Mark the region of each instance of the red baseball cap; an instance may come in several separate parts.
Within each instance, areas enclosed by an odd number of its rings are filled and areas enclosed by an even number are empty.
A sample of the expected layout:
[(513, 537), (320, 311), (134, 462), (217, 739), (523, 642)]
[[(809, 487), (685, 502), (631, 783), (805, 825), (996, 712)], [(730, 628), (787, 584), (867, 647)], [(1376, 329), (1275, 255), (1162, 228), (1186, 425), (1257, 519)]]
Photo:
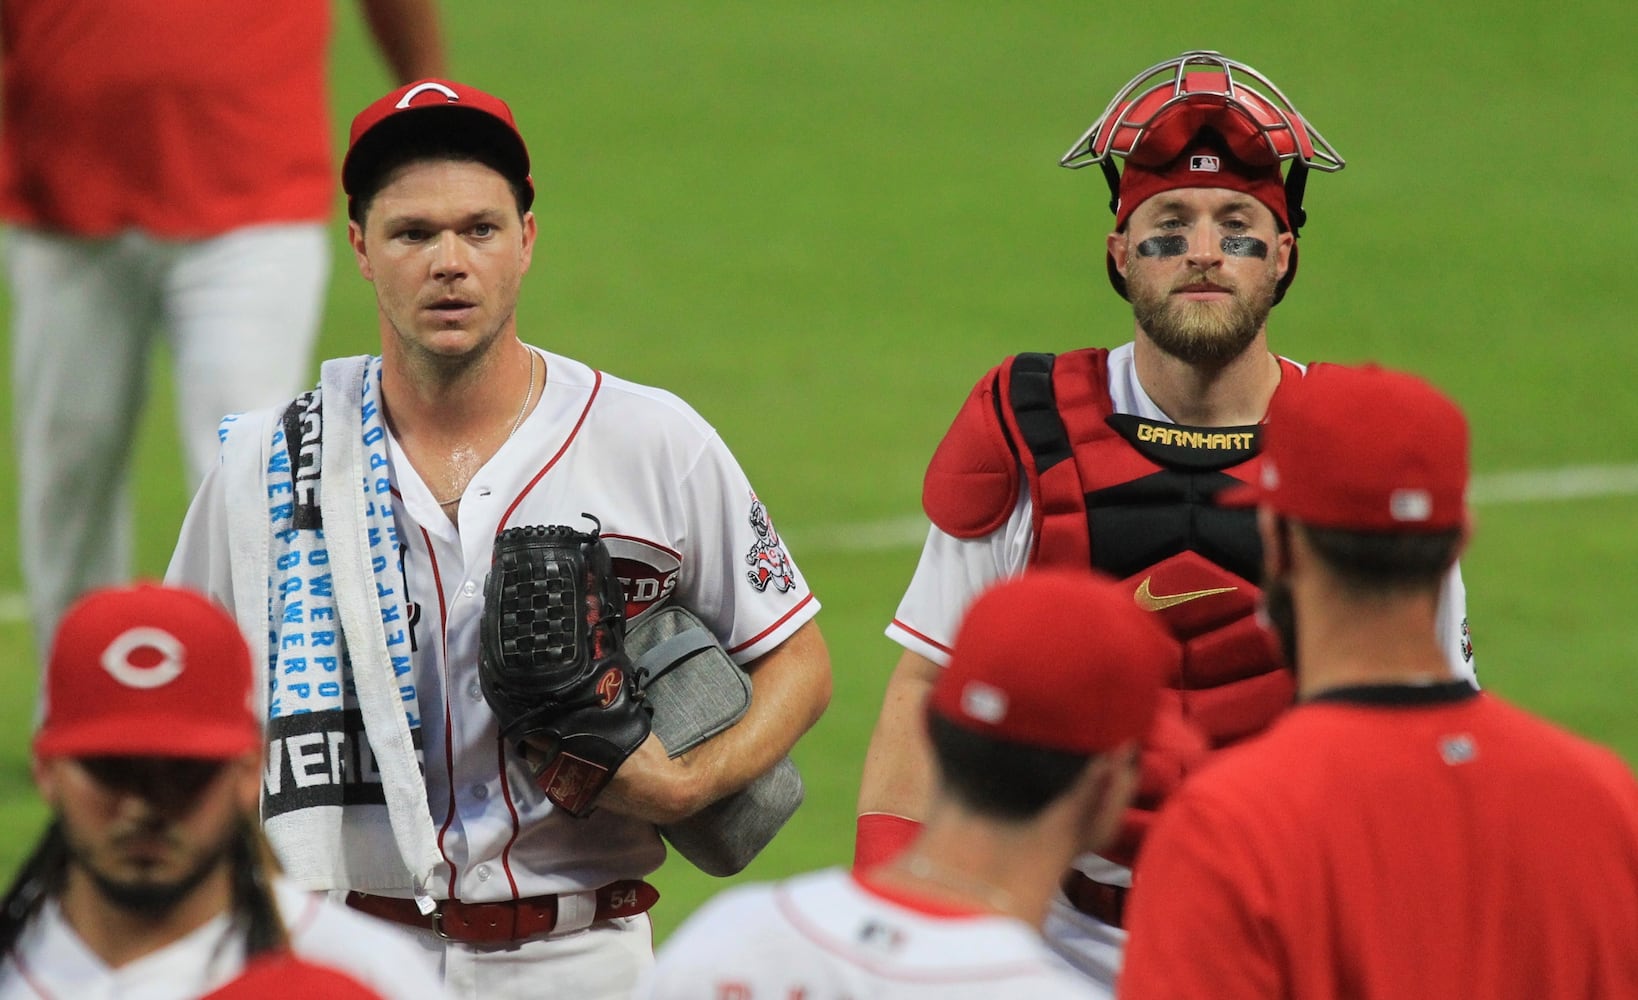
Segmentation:
[(1166, 191), (1181, 188), (1225, 188), (1248, 194), (1268, 207), (1284, 229), (1290, 229), (1285, 186), (1278, 162), (1254, 164), (1238, 159), (1212, 129), (1193, 133), (1182, 151), (1169, 161), (1153, 166), (1140, 164), (1130, 157), (1121, 175), (1115, 225), (1117, 230), (1124, 229), (1133, 211), (1145, 201)]
[(1149, 733), (1163, 682), (1178, 666), (1179, 648), (1156, 618), (1136, 607), (1127, 591), (1092, 571), (1033, 570), (990, 587), (971, 604), (959, 628), (948, 666), (941, 671), (930, 695), (927, 710), (961, 727), (995, 739), (1044, 749), (1089, 755), (1107, 751)]
[(140, 756), (230, 759), (259, 748), (262, 730), (253, 709), (250, 652), (234, 620), (210, 599), (192, 591), (150, 583), (93, 591), (71, 606), (57, 630), (45, 677), (45, 716), (33, 744), (38, 756)]
[(1218, 494), (1224, 506), (1266, 505), (1280, 514), (1317, 527), (1376, 532), (1434, 532), (1462, 527), (1467, 521), (1466, 494), (1469, 472), (1469, 434), (1467, 422), (1458, 406), (1430, 384), (1410, 374), (1371, 365), (1356, 367), (1320, 363), (1311, 367), (1303, 378), (1275, 395), (1266, 418), (1260, 480)]
[(265, 1000), (270, 997), (307, 997), (311, 1000), (376, 1000), (383, 995), (340, 969), (317, 964), (286, 951), (277, 951), (252, 960), (238, 977), (205, 996), (202, 1000)]
[(351, 122), (348, 151), (342, 165), (342, 189), (351, 199), (373, 178), (381, 160), (413, 135), (419, 141), (433, 135), (453, 150), (481, 153), (524, 191), (524, 209), (532, 203), (534, 193), (528, 151), (507, 103), (476, 88), (448, 80), (424, 79), (400, 87), (364, 108)]

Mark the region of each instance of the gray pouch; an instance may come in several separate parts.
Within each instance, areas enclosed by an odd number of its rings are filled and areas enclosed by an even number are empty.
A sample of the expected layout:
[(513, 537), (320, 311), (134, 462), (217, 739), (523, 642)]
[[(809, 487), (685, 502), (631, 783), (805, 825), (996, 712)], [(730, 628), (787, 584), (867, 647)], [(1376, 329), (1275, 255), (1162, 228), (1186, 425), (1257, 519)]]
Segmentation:
[[(673, 758), (692, 749), (738, 722), (750, 707), (753, 680), (730, 659), (712, 634), (691, 612), (673, 606), (653, 610), (626, 634), (625, 645), (634, 667), (646, 671), (641, 688), (654, 708), (653, 729)], [(765, 847), (803, 801), (803, 783), (795, 764), (787, 757), (741, 790), (678, 822), (658, 828), (667, 841), (702, 872), (719, 877), (737, 874)]]

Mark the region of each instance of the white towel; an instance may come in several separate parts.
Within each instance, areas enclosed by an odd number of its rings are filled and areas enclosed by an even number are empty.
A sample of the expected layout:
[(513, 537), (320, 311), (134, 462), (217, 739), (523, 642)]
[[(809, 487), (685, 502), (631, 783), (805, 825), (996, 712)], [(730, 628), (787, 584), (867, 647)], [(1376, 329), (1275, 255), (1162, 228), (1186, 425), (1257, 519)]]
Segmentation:
[[(441, 859), (427, 802), (419, 750), (419, 712), (410, 661), (410, 636), (391, 498), (378, 358), (354, 357), (325, 362), (318, 390), (300, 397), (282, 415), (263, 422), (224, 423), (225, 435), (255, 434), (255, 441), (237, 441), (223, 453), (258, 463), (259, 476), (242, 467), (228, 481), (229, 534), (238, 617), (269, 677), (259, 693), (268, 728), (269, 755), (263, 801), (265, 829), (290, 878), (309, 890), (409, 891), (422, 899)], [(388, 834), (397, 852), (379, 849)]]

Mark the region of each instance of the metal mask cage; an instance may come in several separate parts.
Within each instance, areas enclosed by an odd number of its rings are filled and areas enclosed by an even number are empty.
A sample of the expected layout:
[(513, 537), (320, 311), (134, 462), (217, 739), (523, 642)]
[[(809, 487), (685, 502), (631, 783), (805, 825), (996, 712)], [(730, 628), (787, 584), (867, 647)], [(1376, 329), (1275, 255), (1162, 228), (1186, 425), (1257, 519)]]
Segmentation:
[(1096, 120), (1059, 160), (1063, 167), (1074, 169), (1106, 162), (1112, 157), (1126, 158), (1150, 136), (1152, 127), (1177, 106), (1187, 103), (1217, 105), (1237, 112), (1262, 140), (1275, 160), (1294, 160), (1309, 168), (1331, 173), (1343, 169), (1346, 162), (1270, 80), (1257, 70), (1210, 50), (1191, 50), (1139, 73), (1119, 91)]

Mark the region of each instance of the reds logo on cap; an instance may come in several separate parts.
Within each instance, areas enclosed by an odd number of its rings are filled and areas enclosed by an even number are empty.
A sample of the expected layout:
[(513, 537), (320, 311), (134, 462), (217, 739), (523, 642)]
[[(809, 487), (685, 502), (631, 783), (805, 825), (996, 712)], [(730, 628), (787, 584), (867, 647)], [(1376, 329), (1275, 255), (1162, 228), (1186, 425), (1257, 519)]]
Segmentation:
[[(120, 634), (105, 649), (100, 659), (103, 669), (117, 681), (128, 687), (143, 689), (159, 688), (175, 680), (184, 671), (185, 645), (172, 634), (162, 629), (149, 627), (134, 627)], [(158, 662), (138, 663), (138, 653), (146, 653), (139, 659), (151, 662), (155, 653), (159, 656)]]
[(261, 725), (255, 708), (250, 651), (234, 619), (208, 596), (186, 589), (146, 583), (98, 590), (85, 595), (66, 612), (54, 637), (44, 679), (44, 715), (33, 745), (38, 756), (140, 756), (227, 759), (256, 752), (261, 745)]
[(444, 95), (449, 103), (458, 103), (461, 97), (451, 88), (441, 83), (434, 81), (428, 81), (411, 87), (393, 106), (398, 109), (404, 109), (409, 107), (419, 95), (431, 91), (435, 91)]

